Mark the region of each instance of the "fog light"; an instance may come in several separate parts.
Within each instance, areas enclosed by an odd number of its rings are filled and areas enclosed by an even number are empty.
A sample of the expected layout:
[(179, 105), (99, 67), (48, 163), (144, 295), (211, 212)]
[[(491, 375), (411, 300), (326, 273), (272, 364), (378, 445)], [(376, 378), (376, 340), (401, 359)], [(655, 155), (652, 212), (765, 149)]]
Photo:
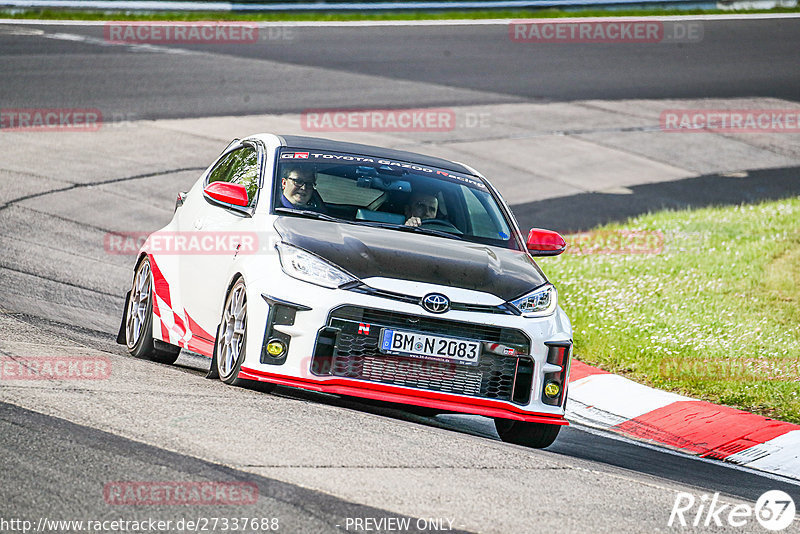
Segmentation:
[(285, 344), (281, 341), (277, 339), (271, 339), (268, 343), (266, 348), (268, 353), (273, 357), (277, 357), (283, 354), (286, 349)]
[(548, 381), (545, 386), (544, 391), (545, 395), (550, 398), (554, 398), (558, 397), (561, 389), (559, 384), (554, 381)]

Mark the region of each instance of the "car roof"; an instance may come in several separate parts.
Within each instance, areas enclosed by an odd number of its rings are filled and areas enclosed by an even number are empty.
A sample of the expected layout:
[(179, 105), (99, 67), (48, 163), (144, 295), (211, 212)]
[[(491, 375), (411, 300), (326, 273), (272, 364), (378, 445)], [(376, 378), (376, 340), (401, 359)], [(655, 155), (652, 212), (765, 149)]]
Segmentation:
[(474, 176), (475, 172), (461, 164), (443, 159), (411, 152), (354, 143), (335, 141), (327, 139), (313, 137), (290, 135), (280, 135), (284, 146), (288, 147), (305, 149), (333, 151), (380, 158), (397, 160), (431, 166), (446, 170)]

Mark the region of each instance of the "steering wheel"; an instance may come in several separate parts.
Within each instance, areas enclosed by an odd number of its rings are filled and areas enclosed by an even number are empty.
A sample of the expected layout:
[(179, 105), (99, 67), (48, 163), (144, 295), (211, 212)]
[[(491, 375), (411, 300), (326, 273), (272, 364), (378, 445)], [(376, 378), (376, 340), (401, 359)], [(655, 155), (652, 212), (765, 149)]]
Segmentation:
[(421, 224), (423, 227), (427, 225), (435, 225), (442, 226), (450, 230), (453, 230), (458, 233), (462, 233), (458, 228), (449, 221), (443, 219), (439, 219), (433, 218), (435, 219), (422, 219)]

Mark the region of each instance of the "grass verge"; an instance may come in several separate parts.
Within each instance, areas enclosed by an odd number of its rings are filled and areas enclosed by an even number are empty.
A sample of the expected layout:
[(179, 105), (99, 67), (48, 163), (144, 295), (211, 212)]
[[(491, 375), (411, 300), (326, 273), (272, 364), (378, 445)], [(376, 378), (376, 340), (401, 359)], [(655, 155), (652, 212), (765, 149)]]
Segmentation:
[[(540, 260), (540, 264), (559, 289), (560, 301), (573, 323), (576, 352), (578, 359), (649, 385), (787, 421), (800, 424), (800, 197), (758, 204), (654, 213), (604, 227), (583, 236), (569, 236), (566, 241), (582, 245), (559, 257)], [(599, 253), (610, 235), (632, 235), (625, 232), (663, 235), (663, 247), (659, 253)], [(591, 236), (599, 236), (590, 247)]]
[(363, 12), (266, 12), (262, 13), (230, 12), (141, 12), (44, 9), (0, 9), (0, 18), (56, 20), (156, 20), (179, 21), (216, 20), (267, 21), (345, 21), (368, 20), (451, 20), (474, 19), (514, 19), (580, 17), (635, 17), (712, 14), (789, 13), (800, 13), (800, 6), (790, 8), (781, 8), (754, 10), (736, 10), (664, 9), (570, 10), (552, 9), (504, 10), (382, 12), (375, 13)]

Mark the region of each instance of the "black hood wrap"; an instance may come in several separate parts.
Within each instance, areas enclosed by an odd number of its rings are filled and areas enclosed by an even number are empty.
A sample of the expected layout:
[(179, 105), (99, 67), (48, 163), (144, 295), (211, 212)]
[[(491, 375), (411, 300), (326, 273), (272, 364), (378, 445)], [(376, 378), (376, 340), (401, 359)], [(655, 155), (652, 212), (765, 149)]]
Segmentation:
[(529, 256), (523, 252), (396, 230), (349, 224), (344, 224), (298, 217), (286, 216), (277, 219), (274, 226), (283, 241), (318, 255), (361, 279), (372, 277), (394, 278), (474, 290), (492, 294), (506, 301), (519, 297), (546, 282), (545, 278)]

